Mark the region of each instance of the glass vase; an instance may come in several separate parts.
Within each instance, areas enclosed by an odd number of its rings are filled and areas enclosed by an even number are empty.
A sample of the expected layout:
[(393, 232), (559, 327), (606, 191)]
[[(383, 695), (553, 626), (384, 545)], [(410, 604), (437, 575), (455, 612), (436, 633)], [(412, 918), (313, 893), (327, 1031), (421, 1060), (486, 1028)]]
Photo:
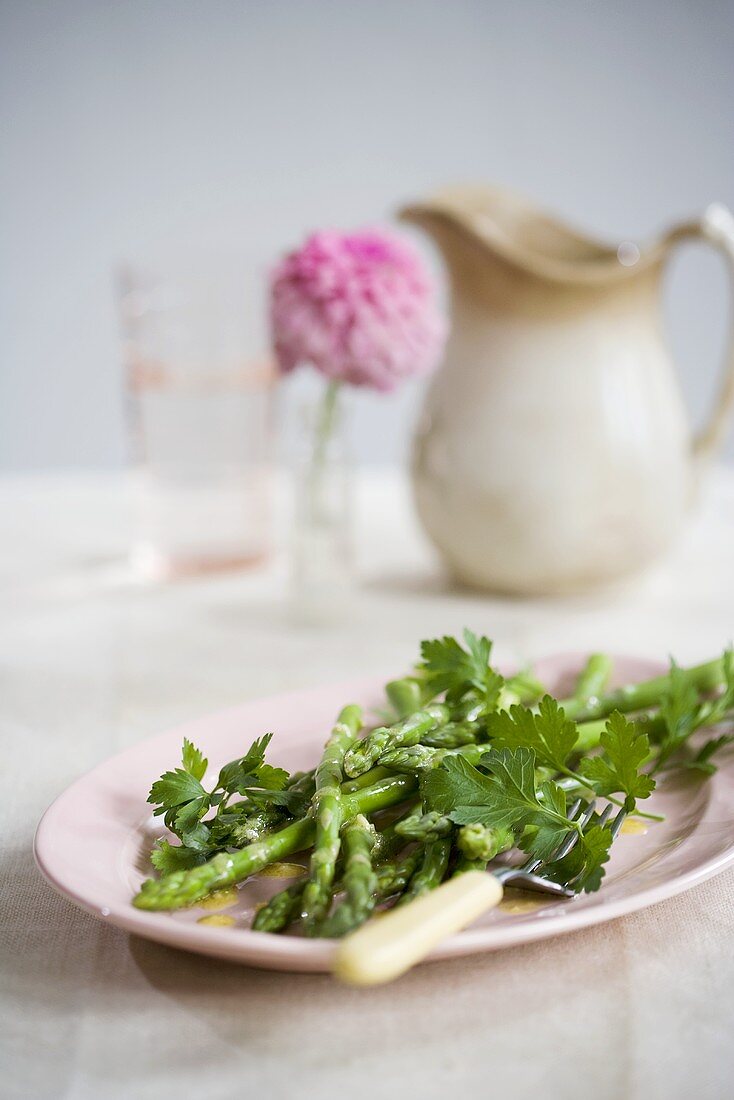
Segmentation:
[(309, 623), (329, 623), (345, 618), (353, 601), (355, 584), (352, 530), (353, 470), (349, 453), (345, 411), (338, 387), (330, 382), (321, 400), (303, 410), (301, 420), (302, 431), (293, 472), (293, 522), (291, 544), (291, 600), (293, 615), (299, 621)]

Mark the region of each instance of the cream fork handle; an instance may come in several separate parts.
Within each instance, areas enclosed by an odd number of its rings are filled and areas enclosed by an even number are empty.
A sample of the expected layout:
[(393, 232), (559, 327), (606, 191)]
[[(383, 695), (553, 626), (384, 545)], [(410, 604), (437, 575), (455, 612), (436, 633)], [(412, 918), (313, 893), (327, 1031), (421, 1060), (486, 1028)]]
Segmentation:
[(463, 929), (484, 912), (498, 905), (503, 895), (503, 887), (497, 878), (484, 872), (470, 871), (453, 878), (407, 905), (398, 907), (370, 922), (343, 940), (337, 949), (333, 966), (334, 974), (343, 981), (353, 985), (366, 986), (387, 982), (399, 976), (426, 957), (435, 945), (451, 934)]

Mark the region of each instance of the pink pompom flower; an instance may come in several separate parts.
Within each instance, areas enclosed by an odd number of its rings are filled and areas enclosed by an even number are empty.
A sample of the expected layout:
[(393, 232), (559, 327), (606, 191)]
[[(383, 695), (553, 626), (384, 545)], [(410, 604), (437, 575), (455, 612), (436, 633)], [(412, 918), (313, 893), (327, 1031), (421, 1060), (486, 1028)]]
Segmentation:
[(435, 284), (418, 252), (402, 238), (378, 229), (349, 233), (322, 231), (312, 234), (300, 248), (287, 255), (274, 270), (271, 287), (271, 319), (274, 347), (281, 371), (289, 372), (301, 364), (310, 363), (331, 381), (371, 387), (388, 393), (407, 377), (427, 374), (437, 366), (446, 339), (446, 322), (438, 306)]

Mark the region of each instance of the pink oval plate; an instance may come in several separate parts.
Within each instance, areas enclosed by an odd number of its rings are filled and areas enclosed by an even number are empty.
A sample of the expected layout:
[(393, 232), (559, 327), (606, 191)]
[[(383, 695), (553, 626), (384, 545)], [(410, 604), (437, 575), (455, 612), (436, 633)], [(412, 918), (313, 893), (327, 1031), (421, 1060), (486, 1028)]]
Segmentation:
[[(35, 835), (35, 857), (42, 872), (55, 888), (87, 911), (128, 931), (168, 945), (263, 968), (297, 971), (329, 971), (334, 947), (332, 942), (252, 932), (249, 926), (255, 906), (284, 884), (281, 879), (257, 876), (239, 889), (237, 902), (226, 910), (236, 923), (225, 928), (197, 923), (210, 912), (202, 907), (174, 913), (152, 913), (135, 909), (130, 900), (150, 870), (147, 854), (163, 827), (149, 814), (145, 799), (153, 779), (178, 763), (183, 736), (188, 737), (207, 754), (212, 772), (244, 751), (254, 737), (273, 729), (272, 762), (294, 770), (313, 766), (336, 711), (349, 700), (378, 708), (384, 699), (382, 682), (371, 678), (258, 700), (178, 727), (123, 752), (76, 781), (47, 810)], [(710, 780), (687, 775), (663, 786), (649, 801), (649, 809), (666, 815), (663, 824), (650, 824), (645, 834), (622, 834), (615, 843), (604, 884), (598, 893), (555, 902), (518, 892), (470, 928), (440, 944), (428, 958), (441, 959), (490, 950), (564, 933), (614, 918), (675, 895), (719, 872), (734, 861), (734, 758), (730, 756)], [(565, 654), (537, 662), (536, 672), (555, 694), (565, 694), (584, 658)], [(631, 682), (660, 673), (659, 663), (624, 656), (616, 660), (616, 682)]]

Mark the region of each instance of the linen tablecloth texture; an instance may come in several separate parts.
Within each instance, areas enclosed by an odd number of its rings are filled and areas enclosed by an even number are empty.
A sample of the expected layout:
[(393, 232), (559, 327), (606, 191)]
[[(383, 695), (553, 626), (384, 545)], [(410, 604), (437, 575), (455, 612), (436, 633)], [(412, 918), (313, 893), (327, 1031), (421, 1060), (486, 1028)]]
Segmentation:
[(111, 754), (179, 721), (262, 694), (363, 673), (398, 673), (414, 655), (417, 639), (470, 626), (496, 637), (499, 656), (525, 659), (560, 650), (599, 648), (691, 661), (711, 656), (734, 635), (734, 472), (719, 471), (673, 556), (648, 576), (610, 593), (567, 600), (510, 601), (450, 589), (416, 530), (403, 481), (392, 475), (372, 475), (360, 488), (361, 598), (345, 622), (326, 629), (293, 625), (287, 614), (282, 562), (262, 571), (159, 587), (134, 586), (121, 560), (125, 537), (123, 481), (111, 476), (19, 477), (0, 480), (0, 505), (4, 534), (0, 551), (0, 683), (2, 743), (2, 1005), (0, 1097), (39, 1100), (141, 1100), (165, 1097), (331, 1098), (489, 1096), (667, 1100), (729, 1097), (734, 1066), (734, 873), (728, 872), (670, 901), (602, 926), (541, 943), (419, 968), (385, 989), (349, 990), (325, 977), (262, 972), (170, 950), (102, 925), (54, 893), (34, 867), (30, 850), (34, 827), (44, 808), (72, 779)]

